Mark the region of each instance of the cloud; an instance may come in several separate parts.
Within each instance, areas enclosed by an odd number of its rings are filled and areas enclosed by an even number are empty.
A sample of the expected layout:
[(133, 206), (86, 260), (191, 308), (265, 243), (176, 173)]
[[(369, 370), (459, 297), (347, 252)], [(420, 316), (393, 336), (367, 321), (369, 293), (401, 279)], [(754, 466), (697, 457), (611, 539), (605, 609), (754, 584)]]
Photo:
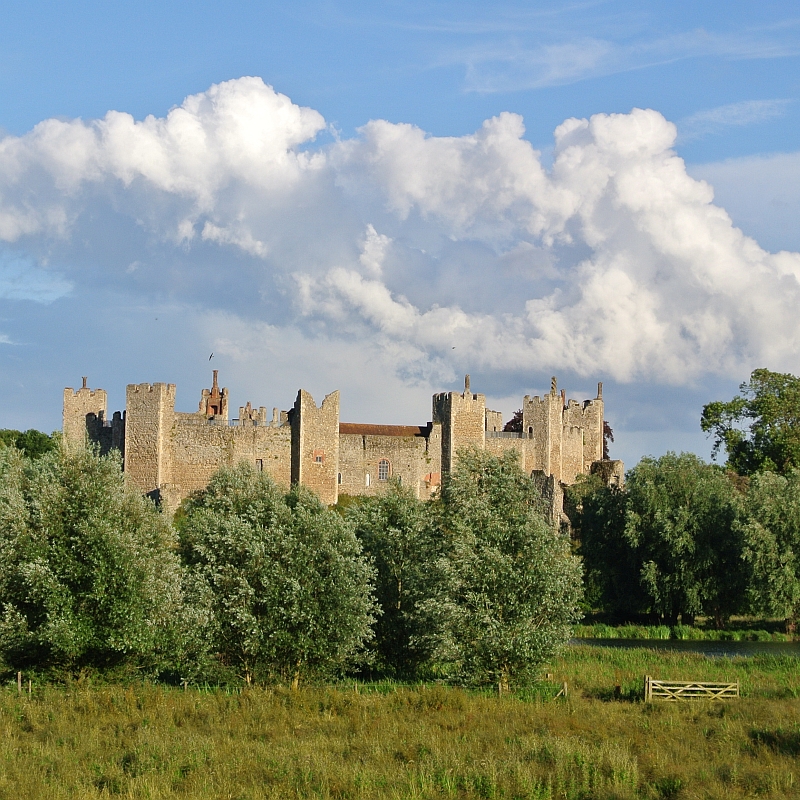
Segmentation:
[[(0, 140), (0, 238), (35, 265), (49, 259), (65, 266), (60, 291), (112, 290), (147, 305), (156, 296), (185, 304), (205, 319), (235, 319), (253, 351), (253, 330), (313, 358), (339, 346), (353, 357), (353, 370), (368, 362), (422, 384), (440, 383), (465, 370), (509, 375), (528, 386), (530, 374), (567, 369), (576, 375), (687, 385), (706, 375), (739, 377), (756, 365), (800, 369), (800, 253), (767, 251), (735, 227), (708, 183), (691, 177), (674, 150), (677, 128), (653, 109), (567, 120), (556, 129), (553, 167), (546, 170), (518, 115), (503, 112), (466, 137), (433, 137), (413, 125), (374, 119), (353, 138), (312, 146), (326, 122), (316, 111), (296, 105), (257, 78), (241, 78), (190, 97), (163, 117), (139, 121), (115, 111), (94, 122), (45, 120), (24, 136)], [(231, 354), (245, 345), (221, 336)]]
[(687, 141), (716, 133), (728, 127), (741, 127), (783, 117), (792, 101), (788, 99), (772, 99), (770, 100), (755, 100), (743, 101), (697, 112), (685, 118), (678, 123), (681, 142)]
[(797, 55), (799, 51), (795, 41), (784, 41), (773, 31), (757, 31), (745, 33), (719, 33), (698, 29), (657, 37), (604, 38), (596, 35), (576, 36), (574, 29), (567, 38), (530, 44), (517, 38), (500, 39), (453, 51), (439, 60), (444, 64), (463, 64), (465, 68), (465, 91), (483, 93), (511, 92), (570, 84), (587, 79), (601, 77), (689, 59), (711, 56), (734, 60), (783, 58)]

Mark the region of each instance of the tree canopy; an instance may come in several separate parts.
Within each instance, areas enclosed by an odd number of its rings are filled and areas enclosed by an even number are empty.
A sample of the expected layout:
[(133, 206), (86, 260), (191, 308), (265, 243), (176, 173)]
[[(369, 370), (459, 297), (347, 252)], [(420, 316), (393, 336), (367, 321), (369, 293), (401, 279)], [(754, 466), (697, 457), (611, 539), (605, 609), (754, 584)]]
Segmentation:
[(729, 401), (715, 401), (704, 405), (701, 420), (702, 430), (713, 435), (715, 456), (723, 447), (727, 453), (727, 466), (744, 476), (763, 471), (783, 473), (800, 466), (800, 378), (790, 374), (772, 372), (766, 369), (757, 369), (752, 373), (749, 381), (741, 384), (739, 394)]
[(582, 590), (580, 560), (571, 554), (569, 540), (547, 521), (540, 492), (520, 467), (516, 452), (511, 451), (498, 458), (479, 450), (459, 451), (457, 468), (445, 479), (440, 499), (432, 509), (437, 516), (435, 523), (446, 545), (445, 555), (436, 564), (441, 579), (439, 593), (429, 599), (441, 613), (440, 655), (457, 663), (465, 679), (476, 683), (494, 683), (501, 690), (530, 678), (539, 666), (570, 638), (573, 623), (581, 616), (578, 607)]
[(23, 432), (12, 429), (0, 429), (0, 444), (10, 447), (15, 447), (30, 458), (36, 458), (55, 449), (57, 445), (57, 434), (49, 435), (34, 429), (30, 429)]
[(431, 595), (431, 566), (441, 554), (443, 543), (431, 523), (430, 506), (416, 499), (410, 489), (393, 482), (386, 493), (363, 499), (348, 508), (347, 516), (366, 552), (372, 558), (376, 571), (376, 598), (381, 611), (375, 624), (375, 666), (380, 672), (395, 676), (412, 676), (431, 656), (430, 633), (434, 623), (424, 609), (425, 599)]
[(101, 457), (91, 450), (68, 451), (62, 447), (31, 461), (14, 448), (0, 449), (0, 656), (11, 666), (61, 667), (70, 670), (128, 665), (155, 673), (177, 667), (182, 618), (181, 573), (171, 526), (150, 501), (125, 486), (118, 457)]
[(205, 587), (212, 604), (213, 620), (210, 632), (211, 648), (247, 680), (275, 677), (297, 684), (312, 675), (331, 673), (350, 664), (370, 637), (376, 609), (372, 594), (373, 573), (350, 526), (339, 514), (325, 507), (313, 493), (299, 486), (284, 495), (265, 473), (256, 471), (244, 462), (233, 469), (223, 469), (212, 478), (208, 488), (186, 503), (180, 523), (180, 550), (192, 577)]

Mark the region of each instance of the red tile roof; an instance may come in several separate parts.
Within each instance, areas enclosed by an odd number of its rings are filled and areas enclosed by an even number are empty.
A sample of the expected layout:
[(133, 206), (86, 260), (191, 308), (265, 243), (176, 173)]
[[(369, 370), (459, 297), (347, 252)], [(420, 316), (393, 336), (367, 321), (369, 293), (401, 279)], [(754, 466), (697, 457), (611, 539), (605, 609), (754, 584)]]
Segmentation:
[(402, 436), (406, 437), (423, 436), (428, 436), (428, 426), (420, 426), (385, 425), (373, 424), (344, 423), (339, 422), (339, 434), (369, 435), (384, 436)]

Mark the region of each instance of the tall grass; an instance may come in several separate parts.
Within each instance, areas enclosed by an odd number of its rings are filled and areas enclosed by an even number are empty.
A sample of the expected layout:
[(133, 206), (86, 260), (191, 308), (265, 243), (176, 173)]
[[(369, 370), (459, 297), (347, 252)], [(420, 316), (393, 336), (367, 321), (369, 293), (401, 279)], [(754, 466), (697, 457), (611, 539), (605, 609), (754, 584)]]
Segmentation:
[[(94, 798), (114, 796), (145, 798), (561, 798), (792, 797), (800, 795), (800, 737), (797, 662), (790, 659), (705, 659), (694, 654), (574, 647), (547, 667), (552, 684), (568, 681), (568, 700), (524, 700), (514, 696), (494, 697), (436, 685), (410, 687), (393, 684), (306, 687), (295, 693), (279, 687), (250, 688), (240, 692), (184, 690), (158, 686), (35, 685), (32, 696), (18, 696), (13, 685), (0, 690), (0, 798)], [(637, 701), (643, 673), (665, 678), (741, 680), (744, 698), (732, 703), (643, 704)]]

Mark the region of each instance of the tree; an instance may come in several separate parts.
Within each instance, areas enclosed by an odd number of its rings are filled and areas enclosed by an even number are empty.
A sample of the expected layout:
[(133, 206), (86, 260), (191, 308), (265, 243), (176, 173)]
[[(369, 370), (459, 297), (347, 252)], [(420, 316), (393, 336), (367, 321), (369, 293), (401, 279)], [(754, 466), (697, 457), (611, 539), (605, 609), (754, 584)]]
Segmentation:
[(0, 443), (8, 447), (15, 447), (20, 450), (29, 458), (36, 458), (55, 449), (57, 445), (55, 433), (51, 436), (34, 429), (30, 429), (24, 432), (11, 429), (0, 429)]
[(523, 409), (518, 409), (512, 416), (510, 420), (504, 425), (503, 432), (522, 432), (523, 428)]
[(583, 561), (585, 593), (585, 601), (590, 609), (600, 609), (610, 613), (619, 620), (629, 620), (648, 609), (648, 598), (640, 583), (640, 565), (636, 549), (626, 535), (626, 516), (628, 505), (628, 496), (625, 489), (616, 485), (607, 486), (598, 475), (580, 476), (576, 483), (568, 487), (565, 493), (565, 510), (571, 522), (573, 534)]
[(63, 668), (73, 671), (85, 668), (132, 667), (154, 673), (179, 667), (175, 659), (182, 646), (181, 568), (175, 552), (176, 541), (170, 525), (150, 501), (125, 486), (118, 457), (101, 457), (91, 450), (54, 450), (31, 462), (13, 448), (0, 449), (0, 655), (10, 667)]
[(750, 597), (754, 609), (761, 613), (781, 615), (792, 627), (800, 614), (800, 471), (795, 469), (782, 476), (772, 473), (762, 473), (752, 477), (746, 497), (744, 512), (738, 525), (745, 542), (744, 555), (752, 570)]
[(186, 502), (180, 524), (181, 553), (195, 579), (206, 587), (212, 599), (214, 620), (212, 639), (216, 650), (232, 666), (240, 670), (245, 680), (275, 677), (290, 681), (293, 688), (310, 675), (330, 673), (353, 662), (370, 636), (376, 608), (372, 595), (373, 573), (350, 526), (339, 514), (326, 508), (313, 493), (299, 486), (285, 496), (265, 474), (244, 463), (232, 469), (223, 469), (214, 476), (206, 490)]
[(786, 472), (800, 465), (800, 378), (790, 374), (775, 373), (765, 369), (757, 369), (751, 374), (750, 381), (740, 385), (740, 393), (728, 402), (715, 401), (704, 406), (701, 419), (702, 430), (713, 435), (715, 456), (723, 446), (728, 455), (727, 465), (738, 473), (747, 475), (762, 471)]
[(581, 593), (581, 571), (579, 559), (570, 554), (569, 540), (547, 523), (540, 493), (520, 467), (514, 450), (498, 458), (476, 449), (459, 452), (457, 469), (444, 481), (440, 499), (430, 507), (437, 517), (434, 522), (446, 544), (446, 556), (439, 560), (440, 591), (427, 602), (441, 610), (440, 657), (456, 661), (464, 678), (473, 683), (494, 683), (500, 692), (531, 677), (539, 666), (567, 641), (579, 616), (578, 605)]
[(614, 437), (613, 430), (608, 422), (604, 420), (603, 423), (603, 444), (602, 459), (610, 459), (610, 450), (609, 445), (614, 442)]
[(679, 615), (691, 623), (696, 614), (703, 612), (713, 614), (718, 626), (731, 614), (741, 609), (747, 583), (743, 552), (743, 541), (736, 528), (739, 499), (734, 485), (720, 468), (706, 464), (693, 453), (668, 453), (659, 459), (645, 458), (629, 473), (626, 485), (627, 498), (625, 536), (635, 550), (640, 569), (641, 586), (649, 597), (650, 608), (674, 625)]
[(381, 612), (375, 624), (375, 649), (377, 653), (377, 669), (396, 676), (412, 676), (430, 656), (430, 648), (423, 645), (429, 638), (430, 620), (421, 607), (429, 593), (431, 566), (441, 554), (441, 541), (432, 532), (425, 504), (416, 499), (409, 489), (393, 481), (386, 493), (363, 499), (349, 508), (347, 516), (366, 552), (373, 560), (376, 570), (376, 596)]

